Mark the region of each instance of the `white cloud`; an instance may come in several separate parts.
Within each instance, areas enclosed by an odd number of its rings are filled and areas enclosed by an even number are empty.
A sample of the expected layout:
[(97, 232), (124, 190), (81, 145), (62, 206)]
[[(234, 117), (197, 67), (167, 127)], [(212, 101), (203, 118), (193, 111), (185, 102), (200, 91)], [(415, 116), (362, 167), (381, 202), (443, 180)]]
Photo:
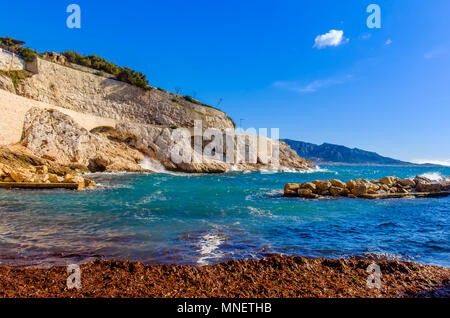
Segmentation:
[(388, 38), (384, 44), (386, 46), (392, 44), (392, 41), (389, 37), (389, 40)]
[(423, 164), (427, 163), (440, 165), (445, 166), (450, 166), (450, 159), (445, 160), (427, 159), (415, 159), (411, 161), (411, 162), (419, 164)]
[(428, 52), (424, 54), (424, 58), (427, 59), (431, 59), (442, 55), (446, 53), (447, 50), (444, 48), (439, 48)]
[(315, 39), (315, 42), (313, 47), (320, 49), (324, 48), (328, 46), (333, 46), (335, 47), (346, 43), (350, 40), (342, 35), (345, 33), (341, 30), (336, 30), (332, 29), (327, 33), (322, 35), (318, 35)]
[(320, 89), (336, 85), (343, 84), (348, 81), (354, 76), (349, 75), (339, 78), (335, 78), (321, 79), (313, 81), (305, 85), (295, 81), (278, 81), (272, 84), (275, 87), (281, 88), (301, 93), (312, 93), (317, 91)]

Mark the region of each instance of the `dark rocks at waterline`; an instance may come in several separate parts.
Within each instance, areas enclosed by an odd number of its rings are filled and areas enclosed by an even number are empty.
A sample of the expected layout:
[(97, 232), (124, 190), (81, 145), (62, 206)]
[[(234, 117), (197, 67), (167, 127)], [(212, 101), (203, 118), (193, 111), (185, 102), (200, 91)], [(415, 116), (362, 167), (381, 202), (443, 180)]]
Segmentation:
[(422, 176), (417, 176), (414, 178), (407, 178), (403, 179), (393, 176), (388, 176), (377, 180), (355, 179), (345, 183), (338, 179), (328, 180), (317, 180), (312, 182), (296, 183), (287, 183), (284, 188), (284, 197), (298, 197), (308, 199), (316, 199), (328, 197), (342, 197), (355, 198), (376, 199), (399, 198), (426, 197), (438, 197), (450, 195), (450, 177), (442, 179), (438, 181), (434, 181)]

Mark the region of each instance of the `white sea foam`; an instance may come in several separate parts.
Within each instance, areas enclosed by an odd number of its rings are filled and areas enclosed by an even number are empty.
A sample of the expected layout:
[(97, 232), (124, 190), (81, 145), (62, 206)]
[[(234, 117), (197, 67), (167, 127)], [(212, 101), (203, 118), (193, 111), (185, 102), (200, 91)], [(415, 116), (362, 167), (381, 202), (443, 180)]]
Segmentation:
[(146, 196), (137, 203), (140, 204), (147, 204), (156, 201), (167, 201), (167, 199), (163, 194), (162, 196), (162, 191), (156, 191), (147, 196)]
[(118, 172), (92, 172), (84, 173), (81, 175), (89, 177), (89, 176), (93, 176), (110, 175), (112, 176), (117, 175), (122, 175), (127, 174), (127, 171), (122, 171)]
[(199, 176), (204, 174), (198, 173), (197, 173), (175, 172), (167, 170), (161, 162), (155, 159), (145, 156), (144, 159), (139, 165), (144, 169), (150, 170), (156, 173), (166, 174), (176, 176)]
[(250, 212), (250, 214), (260, 216), (266, 216), (273, 217), (272, 213), (269, 211), (267, 211), (262, 209), (249, 206), (248, 208)]
[(365, 252), (364, 255), (365, 256), (368, 258), (380, 261), (383, 260), (390, 260), (401, 259), (405, 259), (405, 257), (404, 256), (400, 254), (396, 254), (388, 252)]
[(143, 221), (147, 223), (151, 223), (156, 222), (161, 220), (161, 218), (153, 215), (146, 215), (146, 216), (134, 214), (133, 217), (138, 220)]
[(226, 172), (239, 172), (243, 170), (239, 169), (236, 165), (232, 165), (234, 166), (231, 166), (231, 168), (227, 169)]
[(133, 189), (135, 188), (131, 185), (123, 184), (112, 184), (96, 183), (98, 189)]
[(419, 175), (422, 177), (427, 178), (433, 181), (450, 181), (450, 178), (446, 177), (439, 172), (429, 172)]
[(224, 243), (224, 237), (212, 232), (209, 232), (202, 236), (198, 246), (199, 250), (200, 258), (196, 261), (200, 265), (205, 265), (209, 264), (208, 260), (218, 258), (224, 254), (219, 251), (217, 251), (220, 245)]
[(325, 173), (331, 173), (338, 174), (338, 172), (332, 171), (329, 170), (325, 168), (321, 168), (320, 166), (316, 166), (312, 168), (303, 169), (286, 167), (280, 167), (280, 171), (282, 172), (289, 173), (316, 173), (320, 172)]
[(139, 165), (144, 169), (150, 170), (154, 172), (161, 173), (166, 173), (168, 172), (161, 162), (155, 159), (145, 156), (143, 160)]

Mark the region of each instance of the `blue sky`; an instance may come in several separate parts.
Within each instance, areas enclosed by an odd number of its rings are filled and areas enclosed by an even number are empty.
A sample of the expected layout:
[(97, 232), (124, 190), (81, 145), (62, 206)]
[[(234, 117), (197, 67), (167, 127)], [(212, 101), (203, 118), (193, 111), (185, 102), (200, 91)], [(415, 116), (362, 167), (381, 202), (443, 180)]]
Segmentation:
[[(328, 142), (375, 151), (381, 154), (405, 160), (450, 160), (450, 1), (445, 0), (345, 1), (234, 1), (133, 1), (60, 1), (16, 2), (3, 0), (0, 15), (0, 36), (9, 36), (26, 41), (28, 46), (41, 51), (63, 51), (69, 49), (85, 54), (97, 54), (121, 66), (126, 66), (145, 73), (151, 84), (173, 91), (175, 87), (183, 87), (183, 94), (196, 95), (197, 99), (214, 106), (222, 99), (220, 106), (239, 124), (241, 118), (244, 127), (279, 127), (281, 138), (289, 138), (316, 143)], [(72, 2), (81, 6), (82, 27), (78, 30), (66, 28), (66, 8)], [(326, 34), (331, 30), (343, 31), (340, 45), (321, 47), (315, 46), (315, 37)], [(368, 29), (366, 7), (373, 2), (381, 7), (381, 29)]]

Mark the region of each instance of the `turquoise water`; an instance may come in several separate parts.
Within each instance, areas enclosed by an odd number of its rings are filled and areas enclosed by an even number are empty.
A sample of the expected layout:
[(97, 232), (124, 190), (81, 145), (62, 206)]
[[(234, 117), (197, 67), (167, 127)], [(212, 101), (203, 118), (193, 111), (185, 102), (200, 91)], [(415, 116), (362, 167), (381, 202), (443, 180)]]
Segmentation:
[(0, 260), (2, 264), (47, 266), (85, 261), (95, 257), (138, 260), (148, 263), (209, 264), (233, 258), (248, 258), (265, 256), (271, 253), (297, 254), (306, 256), (335, 258), (356, 255), (376, 255), (380, 257), (397, 258), (450, 267), (449, 250), (450, 198), (370, 200), (350, 199), (307, 201), (296, 198), (281, 198), (284, 183), (337, 178), (346, 181), (353, 178), (377, 179), (389, 175), (408, 177), (432, 172), (450, 176), (450, 168), (376, 167), (322, 167), (325, 171), (310, 173), (282, 173), (278, 174), (244, 173), (231, 173), (223, 175), (180, 175), (98, 174), (90, 176), (100, 184), (97, 190), (79, 192), (64, 190), (0, 190)]

